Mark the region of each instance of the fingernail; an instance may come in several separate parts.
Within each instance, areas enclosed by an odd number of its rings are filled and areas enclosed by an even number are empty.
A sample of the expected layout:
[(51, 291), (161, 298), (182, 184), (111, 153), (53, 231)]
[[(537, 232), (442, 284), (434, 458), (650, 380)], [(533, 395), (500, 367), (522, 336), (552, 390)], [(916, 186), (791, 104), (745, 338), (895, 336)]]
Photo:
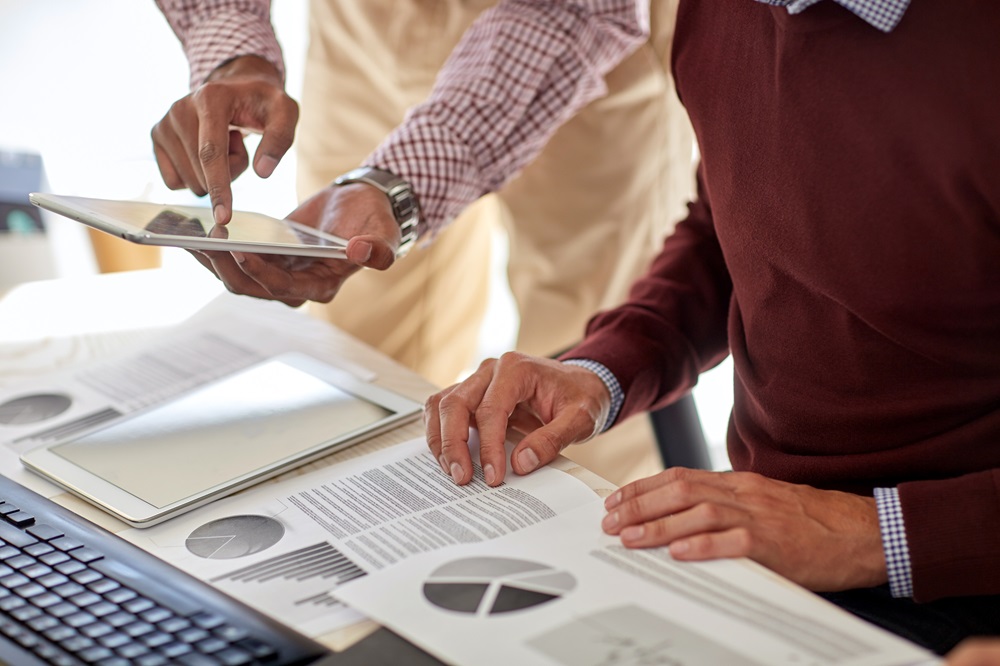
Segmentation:
[(450, 476), (449, 468), (444, 455), (441, 455), (438, 460), (441, 468), (442, 472)]
[(486, 464), (484, 467), (484, 477), (487, 484), (492, 486), (496, 479), (496, 472), (492, 464)]
[(456, 483), (460, 483), (463, 477), (464, 477), (464, 473), (460, 465), (456, 462), (451, 464), (451, 475), (453, 479)]
[(361, 263), (367, 262), (371, 257), (373, 249), (371, 243), (367, 242), (359, 242), (358, 246), (362, 255), (360, 259)]
[(534, 470), (539, 464), (539, 459), (533, 450), (529, 449), (525, 449), (516, 456), (523, 473), (528, 473)]
[(623, 541), (631, 541), (643, 539), (645, 532), (645, 525), (639, 525), (637, 526), (630, 526), (623, 529), (620, 536)]
[(605, 500), (605, 508), (608, 510), (614, 509), (616, 507), (621, 503), (621, 491), (616, 491)]
[(619, 523), (619, 516), (618, 512), (611, 512), (605, 516), (602, 522), (602, 527), (606, 530), (611, 530), (615, 528)]
[(690, 542), (685, 540), (683, 541), (677, 541), (669, 545), (669, 551), (672, 556), (680, 556), (688, 553), (690, 549)]
[(237, 263), (241, 264), (245, 262), (245, 255), (241, 252), (231, 252), (232, 256)]
[(265, 178), (270, 176), (274, 171), (278, 164), (278, 160), (273, 157), (267, 155), (263, 155), (257, 160), (256, 170), (259, 176)]
[(220, 225), (224, 224), (223, 219), (226, 210), (224, 206), (220, 204), (213, 207), (213, 215), (215, 223)]

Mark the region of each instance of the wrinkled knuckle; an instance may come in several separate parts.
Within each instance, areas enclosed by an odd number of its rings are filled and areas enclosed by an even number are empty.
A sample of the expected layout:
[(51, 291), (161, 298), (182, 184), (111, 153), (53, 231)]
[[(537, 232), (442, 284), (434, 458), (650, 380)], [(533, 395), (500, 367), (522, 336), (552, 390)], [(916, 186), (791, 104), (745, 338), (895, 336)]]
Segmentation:
[(484, 401), (476, 408), (474, 413), (477, 422), (481, 423), (507, 417), (506, 411), (501, 409), (494, 403), (490, 401)]
[(678, 467), (674, 466), (664, 470), (663, 474), (665, 479), (670, 482), (678, 482), (686, 478), (686, 469), (682, 467)]
[(199, 145), (199, 158), (202, 163), (208, 163), (216, 161), (228, 155), (228, 150), (224, 150), (217, 144), (211, 141), (207, 141)]
[(539, 432), (535, 440), (535, 444), (533, 448), (545, 450), (549, 457), (553, 457), (561, 451), (562, 447), (561, 443), (549, 432)]

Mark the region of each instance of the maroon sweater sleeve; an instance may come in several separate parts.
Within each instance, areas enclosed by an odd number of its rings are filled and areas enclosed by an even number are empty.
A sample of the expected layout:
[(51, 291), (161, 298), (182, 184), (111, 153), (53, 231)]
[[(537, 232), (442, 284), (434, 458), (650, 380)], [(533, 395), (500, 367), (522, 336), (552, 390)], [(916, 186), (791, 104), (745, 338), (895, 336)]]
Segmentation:
[(946, 597), (1000, 593), (1000, 475), (1000, 470), (994, 469), (945, 480), (900, 483), (899, 490), (911, 560), (915, 601), (924, 602)]
[(612, 371), (624, 390), (625, 398), (618, 420), (677, 399), (694, 386), (699, 373), (719, 363), (728, 353), (726, 326), (732, 285), (715, 232), (707, 193), (702, 185), (699, 171), (697, 200), (689, 205), (689, 215), (665, 241), (661, 253), (656, 257), (647, 273), (633, 285), (628, 301), (620, 307), (595, 315), (588, 324), (586, 337), (579, 345), (563, 354), (562, 358), (585, 358), (598, 361)]

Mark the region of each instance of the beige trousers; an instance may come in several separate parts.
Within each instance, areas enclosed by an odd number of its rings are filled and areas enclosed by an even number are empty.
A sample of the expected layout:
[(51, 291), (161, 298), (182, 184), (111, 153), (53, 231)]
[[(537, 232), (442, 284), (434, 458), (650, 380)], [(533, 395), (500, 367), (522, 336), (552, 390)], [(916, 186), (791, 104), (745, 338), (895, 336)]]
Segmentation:
[[(516, 348), (529, 353), (550, 356), (581, 338), (589, 316), (624, 299), (631, 281), (643, 272), (681, 212), (692, 188), (692, 135), (669, 76), (669, 54), (676, 0), (654, 0), (652, 39), (607, 76), (608, 95), (592, 103), (557, 132), (540, 156), (500, 192), (474, 204), (429, 246), (416, 249), (386, 272), (366, 271), (351, 278), (331, 304), (314, 306), (314, 311), (442, 386), (450, 385), (473, 358), (488, 294), (491, 231), (502, 223), (510, 240), (508, 279), (521, 318)], [(300, 197), (308, 196), (360, 162), (402, 119), (407, 109), (425, 99), (441, 66), (470, 23), (496, 0), (310, 0), (310, 35), (297, 140)], [(566, 454), (614, 482), (621, 483), (659, 471), (660, 465), (646, 418), (640, 417), (587, 444), (569, 449)]]

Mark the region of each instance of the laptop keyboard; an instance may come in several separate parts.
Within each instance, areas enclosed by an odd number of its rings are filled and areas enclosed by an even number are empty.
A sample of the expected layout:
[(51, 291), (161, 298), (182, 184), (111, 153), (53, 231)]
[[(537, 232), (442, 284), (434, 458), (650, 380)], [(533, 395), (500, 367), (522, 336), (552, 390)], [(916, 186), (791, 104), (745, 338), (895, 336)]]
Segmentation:
[(249, 664), (307, 664), (325, 654), (323, 648), (160, 560), (44, 498), (0, 476), (0, 661), (19, 664), (41, 663), (68, 666), (83, 664), (160, 666), (166, 664), (243, 666)]

